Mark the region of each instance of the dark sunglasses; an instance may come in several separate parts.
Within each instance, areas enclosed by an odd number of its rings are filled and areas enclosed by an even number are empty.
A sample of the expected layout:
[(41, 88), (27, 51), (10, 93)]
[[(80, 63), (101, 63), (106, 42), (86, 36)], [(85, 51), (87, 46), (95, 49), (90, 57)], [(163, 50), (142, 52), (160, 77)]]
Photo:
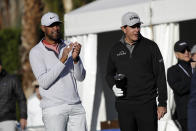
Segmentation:
[(60, 26), (61, 24), (61, 22), (55, 22), (50, 25), (46, 27), (49, 27)]
[(140, 28), (141, 24), (142, 23), (138, 23), (132, 26), (129, 27), (136, 28)]
[[(140, 28), (141, 27), (141, 23), (138, 23), (132, 26), (129, 26), (129, 27), (133, 28), (137, 28), (135, 27)], [(124, 27), (125, 29), (127, 26), (126, 24)]]
[(184, 54), (186, 51), (186, 49), (189, 53), (190, 51), (190, 49), (188, 48), (186, 48), (181, 51), (179, 52)]

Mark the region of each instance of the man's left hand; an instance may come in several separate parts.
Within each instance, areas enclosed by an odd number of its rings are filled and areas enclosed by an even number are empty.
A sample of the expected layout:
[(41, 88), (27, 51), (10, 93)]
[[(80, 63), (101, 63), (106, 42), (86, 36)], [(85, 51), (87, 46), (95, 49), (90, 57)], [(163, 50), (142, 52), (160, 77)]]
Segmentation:
[(72, 57), (74, 61), (74, 63), (77, 63), (79, 59), (80, 49), (81, 51), (81, 45), (79, 43), (75, 42), (76, 43), (72, 43), (74, 44), (73, 47)]
[(27, 120), (23, 118), (21, 118), (20, 121), (21, 128), (24, 130), (25, 129), (27, 124)]
[(162, 106), (158, 106), (157, 108), (158, 120), (160, 120), (163, 116), (164, 118), (164, 116), (167, 112), (167, 108)]
[(192, 68), (196, 68), (196, 62), (191, 62), (191, 66)]

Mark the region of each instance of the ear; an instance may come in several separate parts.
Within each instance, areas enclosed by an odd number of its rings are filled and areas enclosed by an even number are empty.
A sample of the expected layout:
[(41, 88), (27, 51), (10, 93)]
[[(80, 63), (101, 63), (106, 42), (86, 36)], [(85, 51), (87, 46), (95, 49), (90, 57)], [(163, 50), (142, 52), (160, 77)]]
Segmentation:
[(125, 34), (126, 32), (126, 30), (124, 26), (122, 26), (121, 29)]
[(179, 57), (179, 53), (177, 52), (175, 52), (175, 55), (178, 60)]
[(41, 27), (40, 27), (43, 32), (45, 32), (45, 26), (41, 25)]

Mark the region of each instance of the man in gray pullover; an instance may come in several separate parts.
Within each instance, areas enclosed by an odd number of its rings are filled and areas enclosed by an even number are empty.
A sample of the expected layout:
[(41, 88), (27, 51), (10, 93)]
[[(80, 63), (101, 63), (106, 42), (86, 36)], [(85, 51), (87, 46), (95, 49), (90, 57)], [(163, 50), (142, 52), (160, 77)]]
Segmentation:
[(41, 103), (42, 110), (43, 116), (43, 120), (46, 130), (47, 131), (86, 131), (86, 117), (85, 111), (81, 103), (77, 89), (76, 80), (83, 81), (85, 77), (86, 72), (84, 68), (81, 60), (79, 56), (81, 48), (80, 44), (76, 42), (74, 43), (63, 41), (60, 37), (60, 26), (61, 22), (57, 14), (52, 12), (48, 12), (42, 16), (41, 21), (41, 28), (45, 35), (43, 39), (34, 47), (31, 50), (29, 56), (31, 66), (34, 74), (40, 86), (39, 90), (42, 98)]

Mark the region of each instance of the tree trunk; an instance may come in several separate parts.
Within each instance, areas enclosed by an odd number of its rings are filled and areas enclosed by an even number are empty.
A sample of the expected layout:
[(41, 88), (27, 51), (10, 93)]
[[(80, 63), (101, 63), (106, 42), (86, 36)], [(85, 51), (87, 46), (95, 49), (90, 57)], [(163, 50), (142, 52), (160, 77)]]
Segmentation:
[(66, 13), (70, 12), (73, 8), (73, 4), (72, 0), (63, 0), (64, 9), (65, 13)]
[(43, 10), (43, 5), (41, 0), (24, 0), (24, 13), (22, 19), (22, 32), (21, 37), (22, 43), (20, 51), (21, 53), (21, 65), (22, 85), (25, 92), (25, 94), (27, 97), (29, 96), (31, 92), (29, 94), (28, 92), (31, 88), (32, 90), (32, 83), (35, 79), (30, 66), (29, 59), (29, 52), (32, 47), (38, 42), (39, 35), (38, 31)]
[(19, 0), (0, 0), (0, 29), (11, 27), (15, 27), (19, 25), (20, 25), (21, 13), (20, 13), (22, 9), (21, 7), (23, 6), (23, 0), (20, 0), (20, 3)]

